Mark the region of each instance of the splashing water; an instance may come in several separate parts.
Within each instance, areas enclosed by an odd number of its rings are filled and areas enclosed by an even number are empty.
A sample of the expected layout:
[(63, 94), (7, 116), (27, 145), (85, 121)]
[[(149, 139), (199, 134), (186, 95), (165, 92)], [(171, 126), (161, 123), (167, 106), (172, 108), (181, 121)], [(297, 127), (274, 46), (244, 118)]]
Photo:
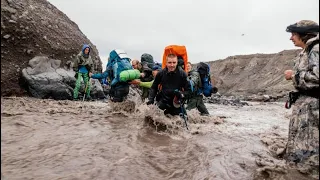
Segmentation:
[[(200, 116), (197, 110), (188, 111), (188, 123), (190, 131), (186, 130), (182, 120), (179, 116), (167, 117), (155, 106), (147, 106), (138, 98), (128, 98), (125, 102), (121, 103), (59, 101), (30, 98), (2, 98), (1, 109), (1, 159), (2, 173), (6, 179), (207, 179), (258, 179), (271, 177), (275, 178), (284, 176), (268, 162), (277, 162), (269, 153), (268, 147), (264, 143), (269, 141), (265, 139), (269, 133), (285, 137), (287, 133), (288, 123), (288, 111), (281, 109), (282, 104), (256, 104), (252, 106), (237, 107), (216, 105), (207, 105), (211, 116)], [(300, 176), (287, 170), (287, 176), (297, 180)], [(275, 153), (278, 149), (270, 144)]]

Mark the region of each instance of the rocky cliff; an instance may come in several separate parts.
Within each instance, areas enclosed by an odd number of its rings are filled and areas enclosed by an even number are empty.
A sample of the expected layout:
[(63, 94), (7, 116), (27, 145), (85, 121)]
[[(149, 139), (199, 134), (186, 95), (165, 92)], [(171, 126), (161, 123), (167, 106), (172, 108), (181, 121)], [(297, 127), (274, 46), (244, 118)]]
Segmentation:
[(246, 96), (254, 94), (265, 94), (275, 96), (281, 94), (285, 94), (289, 91), (293, 89), (291, 81), (285, 80), (284, 75), (284, 71), (288, 69), (292, 69), (293, 65), (293, 59), (298, 55), (301, 50), (285, 50), (278, 53), (272, 54), (261, 54), (243, 55), (231, 56), (225, 59), (209, 62), (211, 69), (212, 78), (215, 84), (219, 88), (219, 92), (226, 95), (242, 95)]
[(95, 64), (95, 70), (100, 71), (102, 70), (101, 62), (97, 48), (92, 43), (81, 31), (78, 26), (52, 4), (45, 0), (1, 0), (1, 96), (12, 95), (19, 95), (24, 94), (24, 89), (23, 91), (19, 84), (22, 69), (27, 67), (29, 60), (36, 56), (48, 56), (48, 57), (61, 60), (61, 66), (64, 66), (68, 60), (72, 60), (75, 55), (79, 53), (83, 44), (86, 43), (91, 45), (93, 49), (91, 55)]

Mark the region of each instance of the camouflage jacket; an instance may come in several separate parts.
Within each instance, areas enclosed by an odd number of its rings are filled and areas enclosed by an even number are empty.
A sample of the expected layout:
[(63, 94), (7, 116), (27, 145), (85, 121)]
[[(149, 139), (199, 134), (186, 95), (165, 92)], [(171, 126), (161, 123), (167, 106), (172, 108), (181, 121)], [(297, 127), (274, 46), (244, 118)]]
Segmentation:
[(73, 70), (76, 72), (78, 72), (79, 68), (80, 65), (85, 66), (89, 72), (93, 72), (93, 62), (91, 57), (90, 54), (87, 58), (82, 55), (82, 52), (80, 52), (76, 57), (74, 61)]
[(317, 36), (313, 38), (308, 40), (306, 44), (307, 46), (299, 55), (297, 59), (295, 60), (294, 71), (294, 76), (292, 79), (294, 87), (298, 90), (305, 90), (305, 91), (313, 89), (319, 88), (319, 43), (313, 44), (316, 42), (314, 41), (319, 41), (319, 33)]
[(192, 81), (192, 84), (194, 89), (193, 92), (194, 90), (194, 95), (197, 95), (197, 92), (200, 87), (202, 87), (202, 83), (201, 81), (199, 72), (194, 70), (191, 70), (188, 74), (188, 80), (189, 82)]

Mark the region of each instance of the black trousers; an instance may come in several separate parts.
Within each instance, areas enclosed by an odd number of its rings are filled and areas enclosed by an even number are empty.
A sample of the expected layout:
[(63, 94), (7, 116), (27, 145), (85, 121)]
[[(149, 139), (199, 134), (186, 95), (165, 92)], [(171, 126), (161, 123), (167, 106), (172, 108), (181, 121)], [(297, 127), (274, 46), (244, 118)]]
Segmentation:
[(182, 110), (181, 107), (177, 108), (174, 107), (171, 100), (171, 102), (165, 100), (161, 100), (157, 102), (158, 107), (162, 110), (164, 110), (164, 115), (169, 114), (174, 116), (175, 115), (179, 115), (181, 113), (186, 113), (186, 111), (183, 105)]
[(111, 96), (111, 101), (114, 102), (123, 102), (126, 98), (129, 93), (129, 85), (127, 84), (117, 84), (119, 85), (112, 86), (109, 92), (110, 98)]

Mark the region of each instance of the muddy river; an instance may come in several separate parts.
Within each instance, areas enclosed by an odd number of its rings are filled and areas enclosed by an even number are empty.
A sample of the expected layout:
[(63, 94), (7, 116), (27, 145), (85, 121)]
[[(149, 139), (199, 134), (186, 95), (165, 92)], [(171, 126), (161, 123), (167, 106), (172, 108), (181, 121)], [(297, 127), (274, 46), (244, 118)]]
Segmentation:
[[(132, 101), (114, 104), (101, 101), (87, 102), (44, 100), (26, 97), (16, 98), (1, 98), (1, 171), (6, 180), (19, 179), (34, 179), (38, 180), (61, 179), (120, 179), (150, 179), (154, 180), (173, 179), (219, 180), (276, 179), (303, 179), (304, 177), (296, 173), (283, 172), (272, 174), (272, 168), (269, 172), (260, 169), (267, 163), (282, 164), (281, 160), (273, 158), (270, 146), (266, 144), (277, 144), (283, 145), (287, 136), (290, 110), (285, 109), (283, 103), (257, 103), (249, 102), (249, 106), (240, 107), (227, 105), (207, 104), (210, 113), (209, 117), (200, 116), (196, 110), (189, 111), (189, 131), (184, 127), (182, 121), (179, 117), (166, 117), (155, 106), (137, 105)], [(257, 172), (261, 172), (258, 177)]]

